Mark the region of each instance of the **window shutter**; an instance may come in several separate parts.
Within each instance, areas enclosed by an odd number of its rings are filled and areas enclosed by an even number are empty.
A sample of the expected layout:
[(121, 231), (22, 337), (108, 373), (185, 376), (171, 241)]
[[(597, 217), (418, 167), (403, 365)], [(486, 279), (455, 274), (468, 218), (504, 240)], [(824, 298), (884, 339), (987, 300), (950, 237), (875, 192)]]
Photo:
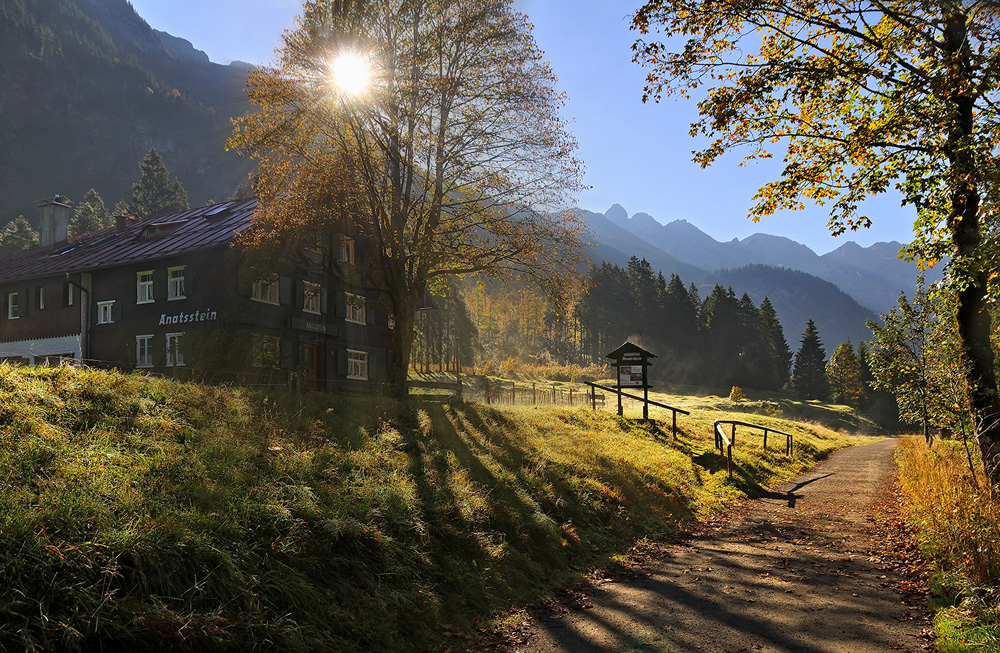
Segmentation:
[(237, 293), (241, 296), (249, 297), (252, 293), (252, 279), (249, 270), (244, 268), (240, 268), (237, 274)]
[(154, 271), (153, 276), (153, 296), (154, 300), (165, 300), (167, 297), (167, 275), (166, 270), (161, 268)]
[(279, 279), (279, 303), (283, 305), (291, 305), (293, 302), (293, 298), (292, 294), (293, 290), (292, 279), (288, 277), (282, 276)]
[(372, 381), (376, 381), (380, 382), (384, 380), (383, 365), (384, 357), (381, 352), (369, 352), (368, 368), (369, 378)]
[(342, 291), (336, 291), (336, 317), (342, 318), (346, 317), (347, 312), (346, 297), (345, 293)]
[(193, 294), (192, 274), (189, 266), (184, 269), (184, 293), (185, 297), (191, 297)]
[(122, 306), (120, 301), (115, 301), (112, 307), (112, 320), (117, 323), (122, 322)]
[(337, 374), (342, 377), (347, 376), (348, 371), (347, 350), (345, 349), (338, 349), (336, 353), (337, 361)]
[(91, 304), (89, 314), (90, 315), (89, 319), (89, 323), (92, 325), (97, 324), (98, 319), (98, 308), (95, 302), (94, 304)]
[(29, 312), (29, 299), (31, 295), (30, 288), (26, 288), (19, 291), (18, 296), (19, 310), (21, 315), (27, 316)]
[(301, 280), (296, 280), (295, 285), (295, 307), (299, 309), (303, 308), (304, 304), (305, 282)]
[(365, 300), (366, 308), (366, 323), (369, 325), (375, 325), (375, 312), (372, 306), (372, 302), (367, 301), (367, 299)]
[(328, 294), (326, 289), (321, 289), (321, 311), (324, 315), (328, 313)]

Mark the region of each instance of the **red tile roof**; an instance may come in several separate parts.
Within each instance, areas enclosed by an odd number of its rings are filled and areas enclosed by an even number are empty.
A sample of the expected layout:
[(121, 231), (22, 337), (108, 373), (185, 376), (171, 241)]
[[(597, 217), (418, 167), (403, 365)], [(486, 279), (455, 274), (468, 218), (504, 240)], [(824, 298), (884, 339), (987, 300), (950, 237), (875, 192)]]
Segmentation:
[(221, 245), (231, 241), (235, 235), (250, 226), (257, 204), (256, 199), (233, 201), (196, 208), (181, 213), (129, 223), (120, 230), (113, 227), (75, 237), (53, 245), (25, 250), (0, 261), (0, 282), (16, 281), (70, 272), (78, 272), (164, 257)]

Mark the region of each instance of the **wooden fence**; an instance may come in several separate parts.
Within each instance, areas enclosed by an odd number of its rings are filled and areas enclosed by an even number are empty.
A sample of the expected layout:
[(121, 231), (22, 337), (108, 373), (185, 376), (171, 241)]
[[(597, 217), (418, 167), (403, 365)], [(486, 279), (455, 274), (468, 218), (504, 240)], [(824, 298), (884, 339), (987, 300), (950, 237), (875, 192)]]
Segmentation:
[(484, 402), (489, 405), (522, 406), (576, 406), (581, 405), (604, 406), (604, 394), (593, 395), (586, 390), (570, 388), (566, 389), (560, 387), (556, 384), (549, 384), (533, 382), (520, 384), (512, 382), (487, 382), (484, 388)]
[[(716, 420), (714, 424), (715, 444), (721, 455), (727, 459), (727, 466), (730, 479), (733, 475), (732, 448), (736, 442), (736, 427), (741, 426), (763, 431), (763, 449), (767, 449), (768, 434), (771, 433), (785, 436), (785, 455), (791, 455), (793, 448), (793, 435), (770, 428), (734, 420)], [(722, 428), (724, 424), (731, 425), (731, 434), (727, 436)]]

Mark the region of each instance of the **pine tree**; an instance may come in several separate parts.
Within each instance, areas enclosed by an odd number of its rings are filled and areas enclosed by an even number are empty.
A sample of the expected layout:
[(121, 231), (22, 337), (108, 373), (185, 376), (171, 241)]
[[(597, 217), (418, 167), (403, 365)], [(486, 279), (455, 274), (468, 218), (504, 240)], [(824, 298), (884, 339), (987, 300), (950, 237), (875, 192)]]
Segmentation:
[(810, 317), (802, 337), (800, 348), (795, 357), (795, 366), (793, 384), (795, 391), (802, 397), (806, 399), (826, 399), (829, 390), (826, 379), (826, 360), (825, 351), (813, 320)]
[(789, 381), (792, 358), (791, 352), (784, 336), (783, 330), (772, 303), (766, 296), (759, 307), (759, 321), (762, 334), (767, 347), (767, 365), (765, 375), (766, 383), (764, 389), (778, 390), (784, 387)]
[(856, 407), (860, 405), (863, 392), (860, 367), (851, 342), (847, 340), (836, 347), (826, 368), (828, 385), (834, 402)]
[(121, 216), (125, 216), (131, 214), (131, 210), (129, 205), (126, 200), (122, 199), (115, 205), (111, 212), (112, 219)]
[(187, 195), (176, 176), (172, 179), (159, 154), (155, 148), (151, 148), (144, 157), (140, 165), (141, 178), (132, 187), (133, 192), (131, 210), (142, 218), (153, 218), (187, 210), (189, 207)]
[(23, 215), (19, 216), (7, 224), (0, 232), (0, 258), (5, 258), (15, 253), (38, 245), (39, 239), (38, 233), (33, 229)]
[(76, 235), (99, 230), (113, 225), (113, 220), (102, 199), (95, 189), (91, 188), (86, 194), (83, 201), (77, 207), (73, 218), (69, 224), (69, 235)]

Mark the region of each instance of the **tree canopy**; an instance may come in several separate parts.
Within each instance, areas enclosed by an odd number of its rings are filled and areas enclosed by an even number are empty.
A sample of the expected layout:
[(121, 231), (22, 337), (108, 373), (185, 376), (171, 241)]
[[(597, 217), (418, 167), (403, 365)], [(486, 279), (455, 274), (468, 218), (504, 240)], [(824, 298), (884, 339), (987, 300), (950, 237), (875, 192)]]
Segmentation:
[[(341, 230), (375, 242), (377, 270), (386, 284), (397, 327), (391, 369), (395, 385), (405, 385), (415, 313), (430, 281), (443, 276), (479, 272), (492, 277), (528, 276), (552, 287), (573, 278), (580, 248), (579, 225), (571, 214), (553, 215), (579, 187), (580, 165), (573, 156), (576, 144), (559, 113), (564, 98), (553, 90), (554, 76), (533, 39), (527, 18), (513, 9), (511, 0), (375, 0), (357, 4), (315, 0), (305, 3), (298, 30), (286, 33), (277, 67), (255, 70), (248, 83), (250, 99), (260, 109), (239, 119), (230, 146), (260, 159), (255, 189), (261, 202), (256, 226), (243, 241), (253, 247)], [(370, 86), (348, 92), (330, 82), (339, 56), (349, 54), (369, 66)]]
[(160, 154), (155, 148), (150, 148), (140, 163), (140, 179), (132, 187), (133, 194), (130, 209), (142, 218), (154, 218), (187, 210), (189, 207), (187, 194), (177, 177), (171, 178)]
[(113, 219), (97, 191), (91, 188), (86, 194), (82, 202), (76, 206), (74, 216), (69, 224), (69, 235), (76, 235), (99, 230), (113, 225)]
[[(895, 187), (915, 210), (915, 239), (909, 251), (927, 265), (951, 255), (951, 280), (958, 291), (957, 316), (983, 461), (994, 483), (1000, 483), (1000, 406), (986, 301), (991, 273), (997, 269), (997, 248), (983, 245), (996, 234), (992, 197), (997, 191), (1000, 126), (1000, 18), (993, 2), (971, 1), (855, 3), (844, 0), (760, 2), (727, 0), (648, 0), (635, 14), (632, 25), (644, 35), (634, 44), (635, 59), (649, 68), (645, 99), (699, 93), (700, 118), (690, 129), (711, 139), (694, 159), (709, 166), (728, 150), (743, 149), (748, 160), (770, 157), (774, 147), (785, 149), (781, 175), (758, 190), (750, 215), (756, 219), (782, 209), (801, 209), (808, 202), (830, 205), (829, 226), (834, 235), (872, 223), (860, 208), (865, 199)], [(676, 37), (672, 42), (644, 38), (657, 30)]]
[(39, 245), (39, 236), (22, 214), (10, 222), (0, 231), (0, 259), (15, 253)]

